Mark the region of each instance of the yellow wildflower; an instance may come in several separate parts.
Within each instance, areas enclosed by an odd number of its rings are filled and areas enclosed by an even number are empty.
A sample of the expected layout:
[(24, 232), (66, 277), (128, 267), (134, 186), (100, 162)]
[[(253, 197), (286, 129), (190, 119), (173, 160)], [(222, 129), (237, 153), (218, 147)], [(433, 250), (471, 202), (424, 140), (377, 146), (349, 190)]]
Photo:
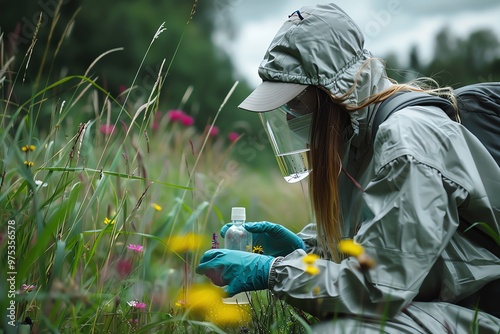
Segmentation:
[(356, 243), (351, 239), (345, 239), (340, 241), (338, 247), (340, 252), (344, 253), (350, 256), (356, 257), (359, 263), (362, 270), (367, 270), (373, 268), (376, 264), (375, 260), (370, 257), (370, 256), (366, 254), (363, 248), (360, 244)]
[(26, 146), (22, 146), (21, 149), (24, 152), (33, 151), (37, 148), (33, 145), (24, 145)]
[(104, 224), (108, 225), (109, 224), (114, 225), (115, 221), (116, 220), (112, 220), (106, 217), (104, 220)]
[(190, 232), (184, 235), (172, 236), (167, 242), (168, 247), (173, 251), (178, 253), (197, 250), (201, 248), (202, 240), (202, 236)]
[(31, 167), (35, 164), (31, 161), (24, 161), (24, 165), (29, 166), (27, 167)]
[(162, 211), (162, 207), (159, 205), (155, 203), (153, 203), (152, 206), (156, 211)]
[(211, 284), (198, 284), (192, 286), (189, 290), (185, 302), (181, 300), (176, 303), (179, 307), (183, 307), (189, 309), (190, 314), (196, 318), (202, 319), (224, 328), (231, 327), (238, 327), (245, 326), (251, 322), (251, 312), (245, 305), (229, 304), (224, 304), (222, 300), (224, 293), (222, 289), (216, 287)]
[(339, 242), (338, 247), (339, 251), (342, 253), (348, 254), (350, 256), (358, 257), (365, 252), (362, 246), (351, 239), (344, 239)]
[(227, 304), (221, 303), (210, 309), (206, 317), (208, 321), (216, 325), (223, 328), (240, 328), (248, 326), (252, 319), (251, 316), (251, 312), (245, 305), (231, 304)]
[(314, 295), (318, 295), (320, 292), (320, 288), (317, 286), (316, 285), (313, 289), (313, 293)]
[(252, 252), (252, 253), (263, 254), (264, 254), (264, 251), (262, 246), (258, 245), (257, 245), (253, 247)]
[(214, 286), (210, 284), (199, 284), (197, 285), (193, 285), (189, 291), (187, 298), (187, 306), (194, 310), (203, 311), (207, 311), (222, 302), (223, 293), (221, 289)]
[(307, 265), (305, 269), (305, 272), (309, 274), (314, 276), (315, 275), (319, 274), (319, 269), (315, 266), (311, 265)]
[(303, 258), (303, 262), (310, 265), (315, 263), (319, 258), (320, 257), (316, 254), (308, 254)]

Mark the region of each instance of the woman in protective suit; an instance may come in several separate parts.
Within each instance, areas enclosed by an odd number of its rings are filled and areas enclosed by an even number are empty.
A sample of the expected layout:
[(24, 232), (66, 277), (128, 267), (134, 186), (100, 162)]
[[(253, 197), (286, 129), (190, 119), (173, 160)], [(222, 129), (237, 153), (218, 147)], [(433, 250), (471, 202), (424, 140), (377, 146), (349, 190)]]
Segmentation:
[[(310, 195), (316, 221), (295, 234), (280, 225), (267, 222), (246, 223), (244, 228), (253, 233), (254, 243), (263, 246), (264, 255), (221, 249), (208, 250), (202, 257), (196, 272), (207, 276), (231, 295), (244, 291), (267, 289), (286, 302), (324, 320), (314, 327), (316, 332), (335, 333), (369, 332), (406, 333), (464, 333), (477, 324), (480, 333), (497, 333), (500, 329), (498, 295), (500, 280), (500, 259), (490, 251), (471, 239), (459, 228), (461, 216), (472, 222), (483, 222), (500, 234), (500, 168), (478, 140), (439, 108), (431, 106), (408, 107), (395, 113), (382, 123), (373, 138), (373, 120), (380, 102), (400, 91), (425, 90), (414, 84), (396, 84), (387, 78), (383, 63), (364, 49), (364, 38), (358, 26), (336, 4), (303, 7), (291, 15), (274, 38), (259, 68), (262, 83), (239, 107), (260, 114), (287, 181), (294, 182), (309, 174)], [(357, 257), (339, 253), (338, 246), (341, 239), (353, 239), (376, 264), (369, 267)], [(453, 90), (433, 89), (425, 92), (442, 95), (453, 101)], [(320, 255), (312, 271), (307, 263), (312, 253)], [(223, 237), (229, 225), (225, 225), (220, 232)]]

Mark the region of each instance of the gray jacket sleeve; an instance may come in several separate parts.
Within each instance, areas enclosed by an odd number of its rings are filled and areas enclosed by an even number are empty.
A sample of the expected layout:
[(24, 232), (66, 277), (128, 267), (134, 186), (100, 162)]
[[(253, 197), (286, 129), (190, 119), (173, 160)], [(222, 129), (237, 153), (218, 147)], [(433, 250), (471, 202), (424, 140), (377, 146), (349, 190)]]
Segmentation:
[(318, 248), (317, 239), (317, 235), (316, 224), (314, 223), (310, 223), (305, 226), (297, 235), (299, 237), (303, 240), (306, 247), (306, 252), (308, 253), (312, 253), (319, 254), (320, 252)]
[(306, 265), (303, 261), (304, 251), (298, 250), (275, 262), (271, 269), (270, 278), (270, 288), (272, 292), (290, 304), (321, 318), (340, 313), (369, 316), (379, 316), (383, 314), (392, 317), (410, 303), (417, 294), (426, 276), (456, 230), (459, 222), (457, 206), (467, 197), (467, 191), (442, 176), (436, 169), (415, 160), (412, 156), (406, 155), (390, 161), (367, 186), (363, 195), (365, 203), (373, 213), (373, 219), (363, 223), (355, 239), (378, 264), (370, 270), (361, 270), (357, 259), (353, 257), (348, 258), (339, 263), (321, 259), (316, 261), (315, 265), (319, 270), (318, 274), (312, 275), (305, 270)]

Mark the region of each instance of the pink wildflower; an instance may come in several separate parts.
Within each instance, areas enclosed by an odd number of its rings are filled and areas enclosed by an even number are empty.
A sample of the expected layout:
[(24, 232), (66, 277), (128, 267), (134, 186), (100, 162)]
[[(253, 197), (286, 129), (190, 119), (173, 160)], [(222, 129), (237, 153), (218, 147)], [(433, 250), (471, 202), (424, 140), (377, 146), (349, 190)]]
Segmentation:
[(114, 131), (115, 127), (116, 126), (112, 125), (103, 124), (100, 128), (100, 132), (106, 135), (110, 135)]
[(22, 292), (29, 292), (33, 291), (36, 287), (37, 286), (33, 285), (22, 284), (21, 291)]
[(167, 114), (170, 120), (170, 121), (175, 122), (179, 121), (182, 125), (187, 126), (185, 127), (190, 126), (194, 124), (194, 118), (188, 115), (184, 112), (181, 110), (170, 110)]
[(230, 132), (228, 135), (228, 139), (232, 142), (234, 142), (241, 136), (238, 133), (234, 132)]
[(139, 244), (135, 245), (133, 244), (129, 244), (127, 247), (128, 249), (139, 253), (142, 252), (143, 252), (144, 248), (143, 246)]
[(181, 118), (180, 117), (180, 121), (185, 127), (190, 126), (194, 124), (194, 118), (186, 114), (183, 114)]
[(209, 127), (209, 135), (210, 137), (214, 137), (218, 135), (219, 133), (219, 128), (215, 126), (211, 126), (213, 127)]
[(182, 110), (170, 110), (167, 114), (169, 118), (172, 122), (180, 121), (185, 114), (184, 113)]
[(135, 306), (136, 309), (141, 309), (145, 310), (146, 307), (146, 303), (141, 302), (137, 302)]
[(119, 85), (119, 94), (121, 95), (127, 88), (125, 85)]
[(146, 307), (146, 303), (135, 301), (128, 301), (127, 303), (130, 307), (138, 309), (140, 309), (144, 310)]

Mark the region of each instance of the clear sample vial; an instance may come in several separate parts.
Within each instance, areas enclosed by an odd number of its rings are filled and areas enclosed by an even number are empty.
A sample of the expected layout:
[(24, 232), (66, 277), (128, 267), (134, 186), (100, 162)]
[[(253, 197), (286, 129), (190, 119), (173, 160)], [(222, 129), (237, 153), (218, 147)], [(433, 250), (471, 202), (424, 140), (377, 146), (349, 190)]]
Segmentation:
[[(226, 232), (224, 239), (225, 240), (224, 245), (226, 249), (245, 251), (250, 252), (252, 251), (252, 233), (248, 231), (242, 226), (246, 219), (245, 207), (232, 207), (231, 218), (232, 225)], [(243, 292), (232, 297), (223, 299), (223, 302), (227, 304), (249, 304), (249, 297), (247, 293)]]
[(248, 232), (243, 226), (246, 218), (245, 207), (233, 207), (231, 215), (231, 221), (233, 225), (226, 231), (224, 244), (226, 249), (245, 251), (252, 252), (252, 233)]

